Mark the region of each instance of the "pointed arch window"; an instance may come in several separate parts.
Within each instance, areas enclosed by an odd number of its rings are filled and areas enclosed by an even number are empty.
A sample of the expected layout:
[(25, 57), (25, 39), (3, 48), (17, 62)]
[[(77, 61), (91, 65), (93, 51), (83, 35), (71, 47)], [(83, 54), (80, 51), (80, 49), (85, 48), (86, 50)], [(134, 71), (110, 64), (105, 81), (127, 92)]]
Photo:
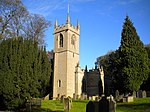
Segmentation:
[(71, 38), (71, 43), (74, 48), (75, 48), (75, 41), (76, 39), (74, 33)]
[(59, 43), (59, 47), (63, 47), (63, 36), (64, 35), (60, 34)]

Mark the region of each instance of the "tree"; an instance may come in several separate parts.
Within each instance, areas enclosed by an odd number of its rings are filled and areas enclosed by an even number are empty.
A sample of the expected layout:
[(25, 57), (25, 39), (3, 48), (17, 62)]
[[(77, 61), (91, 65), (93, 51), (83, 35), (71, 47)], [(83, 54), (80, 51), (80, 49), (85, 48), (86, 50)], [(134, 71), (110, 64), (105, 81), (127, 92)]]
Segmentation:
[(45, 19), (42, 15), (34, 14), (30, 14), (27, 10), (25, 6), (23, 4), (21, 0), (1, 0), (0, 3), (0, 32), (1, 38), (9, 38), (21, 36), (25, 38), (32, 38), (34, 40), (38, 40), (39, 44), (42, 45), (44, 44), (44, 33), (46, 29), (50, 26), (50, 22)]
[(24, 105), (26, 99), (30, 99), (32, 97), (37, 98), (35, 97), (39, 97), (41, 98), (45, 96), (47, 92), (47, 87), (49, 87), (50, 75), (51, 74), (50, 65), (45, 48), (43, 47), (39, 48), (38, 43), (37, 41), (33, 41), (32, 39), (24, 39), (21, 37), (17, 37), (15, 38), (11, 38), (4, 40), (0, 43), (0, 94), (0, 101), (1, 99), (0, 105), (9, 109), (14, 109), (19, 108)]
[[(142, 83), (144, 84), (142, 84), (140, 89), (148, 91), (150, 91), (150, 87), (149, 89), (150, 85), (150, 71), (149, 71), (149, 75), (147, 80)], [(149, 70), (150, 70), (150, 44), (146, 45), (145, 44), (145, 48), (148, 54), (149, 61), (149, 65), (148, 63), (149, 66)]]
[(121, 84), (125, 91), (128, 92), (137, 91), (140, 87), (144, 80), (147, 80), (148, 76), (149, 67), (148, 66), (148, 55), (141, 40), (140, 39), (133, 24), (129, 18), (130, 17), (126, 16), (125, 21), (123, 25), (123, 27), (121, 36), (121, 44), (118, 50), (119, 56), (118, 76), (121, 77), (118, 79), (122, 79), (122, 84)]

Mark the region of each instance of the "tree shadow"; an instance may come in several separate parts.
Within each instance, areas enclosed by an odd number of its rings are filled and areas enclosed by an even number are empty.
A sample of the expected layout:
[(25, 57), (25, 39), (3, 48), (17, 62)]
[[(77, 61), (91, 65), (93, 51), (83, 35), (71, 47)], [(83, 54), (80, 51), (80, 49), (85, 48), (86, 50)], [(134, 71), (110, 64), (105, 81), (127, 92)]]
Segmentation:
[(59, 110), (53, 110), (46, 108), (35, 108), (37, 109), (32, 109), (32, 112), (63, 112), (65, 111)]
[(146, 103), (136, 104), (132, 104), (128, 103), (130, 104), (120, 104), (119, 107), (125, 107), (131, 109), (132, 108), (136, 110), (145, 110), (150, 108), (150, 103)]

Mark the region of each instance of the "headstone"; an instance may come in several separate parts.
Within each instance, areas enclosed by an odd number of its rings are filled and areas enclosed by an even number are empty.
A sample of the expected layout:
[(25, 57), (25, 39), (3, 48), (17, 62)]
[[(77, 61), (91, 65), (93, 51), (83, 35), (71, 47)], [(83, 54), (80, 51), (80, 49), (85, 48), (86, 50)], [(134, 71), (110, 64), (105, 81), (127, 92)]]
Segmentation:
[(115, 92), (115, 97), (116, 101), (119, 101), (119, 91), (117, 89)]
[(109, 112), (116, 112), (116, 102), (113, 97), (114, 96), (110, 95), (109, 108)]
[(31, 103), (32, 102), (28, 101), (26, 103), (26, 112), (31, 112)]
[(49, 100), (49, 94), (43, 98), (45, 99), (43, 100)]
[(103, 96), (101, 100), (99, 102), (99, 112), (109, 112), (109, 102), (105, 96)]
[(95, 101), (97, 96), (92, 96), (92, 100), (94, 100)]
[(93, 102), (91, 101), (90, 100), (86, 106), (86, 112), (95, 112), (95, 106)]
[(123, 102), (133, 102), (133, 96), (126, 96), (124, 97), (123, 98)]
[(73, 96), (73, 100), (76, 100), (76, 94), (74, 92)]
[(143, 91), (142, 94), (142, 98), (146, 98), (147, 97), (146, 92), (147, 91)]
[(127, 102), (133, 102), (133, 96), (128, 96), (127, 98)]
[(78, 95), (76, 95), (76, 98), (79, 99), (81, 97)]
[(95, 112), (99, 112), (99, 102), (98, 101), (94, 101)]
[(56, 99), (56, 100), (60, 100), (60, 95), (59, 93)]
[(99, 97), (97, 96), (95, 99), (95, 101), (99, 101)]
[(137, 93), (137, 97), (140, 98), (142, 98), (142, 90), (139, 90)]
[(69, 112), (69, 111), (71, 108), (71, 102), (69, 98), (64, 98), (64, 110), (65, 112)]
[(87, 99), (87, 95), (83, 93), (81, 95), (81, 100), (86, 100)]
[(65, 95), (62, 95), (60, 99), (60, 103), (63, 103), (64, 101)]
[(136, 98), (136, 93), (137, 92), (133, 91), (133, 97)]
[(92, 100), (92, 97), (90, 96), (89, 95), (88, 100)]
[(148, 97), (150, 97), (150, 91), (146, 91), (147, 98)]

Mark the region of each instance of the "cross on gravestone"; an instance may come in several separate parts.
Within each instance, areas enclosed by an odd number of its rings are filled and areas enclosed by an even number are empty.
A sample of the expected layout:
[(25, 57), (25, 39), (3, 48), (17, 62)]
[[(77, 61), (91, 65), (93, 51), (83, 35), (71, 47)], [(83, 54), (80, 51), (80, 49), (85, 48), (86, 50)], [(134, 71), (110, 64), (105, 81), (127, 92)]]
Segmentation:
[(109, 108), (109, 112), (116, 112), (116, 102), (113, 97), (114, 96), (110, 95)]

